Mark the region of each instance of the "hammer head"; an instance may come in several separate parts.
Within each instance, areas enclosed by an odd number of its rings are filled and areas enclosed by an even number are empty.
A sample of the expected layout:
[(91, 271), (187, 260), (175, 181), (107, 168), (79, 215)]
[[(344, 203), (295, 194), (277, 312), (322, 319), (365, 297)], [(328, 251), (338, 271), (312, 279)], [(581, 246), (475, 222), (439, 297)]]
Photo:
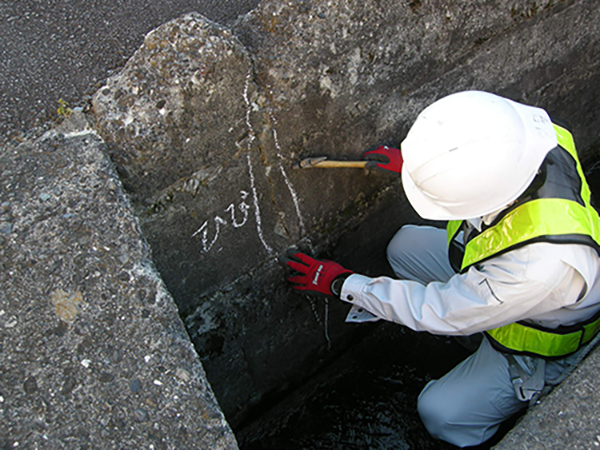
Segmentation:
[(306, 158), (300, 161), (292, 167), (299, 169), (302, 169), (314, 167), (319, 163), (326, 160), (327, 158), (326, 156), (322, 156), (320, 157), (312, 157)]

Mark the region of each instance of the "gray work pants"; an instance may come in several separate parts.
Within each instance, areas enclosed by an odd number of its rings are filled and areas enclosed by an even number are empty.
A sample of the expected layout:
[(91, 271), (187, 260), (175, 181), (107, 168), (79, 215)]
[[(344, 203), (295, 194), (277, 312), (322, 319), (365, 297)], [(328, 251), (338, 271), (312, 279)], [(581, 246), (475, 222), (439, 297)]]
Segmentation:
[[(507, 358), (501, 353), (492, 348), (485, 337), (477, 351), (440, 379), (429, 382), (420, 394), (418, 402), (418, 410), (424, 424), (431, 435), (460, 447), (477, 445), (486, 441), (494, 435), (502, 422), (527, 406), (529, 402), (521, 401), (517, 398), (512, 382)], [(448, 261), (445, 230), (429, 227), (405, 226), (397, 233), (388, 246), (388, 259), (394, 271), (400, 279), (408, 279), (426, 284), (433, 281), (446, 281), (455, 274)], [(575, 355), (564, 360), (548, 362), (545, 367), (545, 378), (547, 383), (557, 379), (575, 358)], [(516, 360), (529, 375), (535, 358), (517, 356)]]

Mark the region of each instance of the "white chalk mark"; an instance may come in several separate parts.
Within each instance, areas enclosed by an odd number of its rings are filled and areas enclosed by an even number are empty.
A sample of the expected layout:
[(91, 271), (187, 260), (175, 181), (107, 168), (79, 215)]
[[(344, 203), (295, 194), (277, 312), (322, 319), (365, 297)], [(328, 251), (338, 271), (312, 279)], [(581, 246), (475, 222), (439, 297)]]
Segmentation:
[[(240, 190), (241, 200), (236, 209), (235, 203), (231, 203), (224, 211), (229, 214), (233, 228), (243, 227), (248, 221), (250, 207), (254, 208), (256, 228), (259, 239), (269, 255), (273, 255), (274, 251), (265, 240), (263, 230), (258, 191), (255, 179), (251, 153), (254, 142), (257, 136), (251, 122), (251, 113), (253, 108), (259, 109), (257, 105), (250, 102), (249, 95), (249, 89), (251, 78), (251, 70), (246, 77), (243, 93), (243, 97), (246, 107), (245, 121), (248, 132), (247, 147), (247, 152), (246, 156), (250, 181), (250, 192)], [(272, 112), (268, 111), (273, 123), (272, 132), (278, 159), (278, 167), (292, 198), (299, 225), (301, 235), (305, 234), (305, 226), (300, 207), (298, 196), (283, 166), (284, 159), (276, 128), (277, 121)], [(201, 235), (202, 247), (202, 252), (208, 252), (214, 247), (220, 236), (222, 226), (230, 223), (216, 214), (212, 219), (214, 223), (214, 235), (210, 239), (209, 232), (211, 219), (206, 220), (198, 230), (192, 234), (192, 238)], [(195, 194), (200, 184), (200, 180), (194, 179), (184, 184), (184, 189), (191, 191)], [(252, 194), (252, 205), (248, 205), (245, 200)], [(265, 170), (268, 178), (269, 166)]]
[(246, 77), (244, 90), (243, 95), (244, 100), (247, 108), (246, 111), (246, 115), (245, 119), (248, 131), (249, 131), (248, 150), (250, 150), (253, 142), (255, 138), (255, 133), (250, 121), (251, 104), (250, 104), (248, 96), (249, 82), (250, 82), (251, 72), (249, 71)]
[(321, 320), (317, 311), (315, 301), (312, 297), (310, 297), (308, 298), (310, 306), (317, 323), (321, 324)]
[(331, 341), (328, 332), (328, 317), (329, 313), (328, 309), (328, 299), (325, 299), (325, 309), (324, 320), (321, 319), (317, 310), (317, 305), (318, 301), (313, 298), (309, 296), (308, 298), (311, 309), (314, 316), (316, 320), (319, 325), (323, 325), (325, 338), (327, 342), (328, 349), (332, 348), (331, 347)]
[(201, 227), (195, 232), (193, 233), (191, 237), (194, 237), (204, 230), (207, 226), (208, 221), (205, 221)]
[(234, 228), (239, 228), (246, 224), (248, 218), (250, 206), (244, 202), (243, 202), (237, 206), (242, 213), (242, 220), (238, 222), (235, 216), (235, 208), (233, 203), (229, 205), (229, 207), (224, 211), (229, 211), (231, 215), (231, 222)]
[(331, 349), (331, 341), (328, 332), (328, 323), (329, 309), (329, 305), (328, 298), (325, 298), (325, 310), (324, 327), (324, 331), (326, 340), (328, 344), (328, 349)]
[[(213, 219), (215, 226), (214, 236), (210, 241), (208, 236), (209, 232), (208, 226), (209, 224), (209, 220), (205, 221), (202, 225), (196, 232), (192, 234), (192, 238), (202, 233), (202, 238), (203, 252), (207, 252), (211, 250), (219, 238), (221, 230), (221, 225), (228, 225), (228, 222), (224, 219), (217, 215)], [(231, 225), (235, 228), (239, 228), (245, 225), (248, 220), (250, 207), (244, 200), (248, 197), (249, 193), (241, 189), (240, 194), (242, 200), (238, 207), (238, 208), (241, 213), (241, 219), (237, 218), (236, 208), (234, 203), (231, 203), (224, 211), (230, 213), (231, 219)]]
[(262, 222), (260, 213), (260, 209), (258, 199), (258, 194), (256, 189), (250, 154), (248, 152), (247, 156), (247, 160), (249, 173), (251, 184), (251, 190), (253, 195), (253, 199), (255, 216), (257, 231), (259, 238), (265, 249), (271, 255), (273, 252), (272, 248), (267, 244), (264, 238), (262, 230)]
[(275, 127), (278, 123), (272, 112), (269, 112), (274, 125), (272, 131), (273, 136), (277, 155), (279, 159), (278, 166), (281, 173), (292, 198), (298, 219), (301, 234), (304, 234), (305, 228), (304, 223), (300, 209), (298, 197), (296, 192), (283, 166), (281, 161), (283, 161), (282, 150), (278, 138), (277, 131)]
[(250, 70), (246, 78), (243, 96), (247, 108), (246, 113), (246, 123), (249, 133), (249, 137), (247, 147), (248, 152), (247, 155), (248, 170), (251, 184), (251, 190), (253, 197), (254, 208), (257, 233), (261, 242), (268, 253), (272, 255), (273, 251), (272, 248), (267, 244), (264, 238), (262, 228), (262, 222), (260, 212), (260, 208), (258, 199), (258, 195), (255, 183), (250, 152), (252, 144), (255, 139), (255, 132), (250, 121), (251, 105), (248, 96), (248, 92), (251, 74)]
[(209, 243), (208, 234), (208, 221), (205, 221), (201, 227), (191, 236), (194, 237), (202, 232), (202, 239), (203, 251), (206, 252), (210, 251), (218, 239), (220, 232), (220, 225), (225, 225), (228, 223), (218, 215), (214, 217), (215, 231), (213, 239)]

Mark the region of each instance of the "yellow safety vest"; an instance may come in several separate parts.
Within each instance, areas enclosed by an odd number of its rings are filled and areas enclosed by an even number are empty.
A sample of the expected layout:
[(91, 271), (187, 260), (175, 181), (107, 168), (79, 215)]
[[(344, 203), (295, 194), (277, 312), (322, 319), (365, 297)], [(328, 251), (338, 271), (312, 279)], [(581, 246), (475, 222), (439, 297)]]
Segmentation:
[[(542, 165), (542, 184), (533, 191), (528, 190), (513, 206), (502, 213), (483, 231), (472, 230), (467, 237), (463, 235), (464, 245), (455, 239), (464, 228), (463, 221), (450, 221), (447, 227), (449, 255), (454, 267), (462, 273), (466, 272), (469, 268), (495, 256), (534, 242), (571, 243), (588, 245), (600, 252), (600, 217), (591, 204), (591, 194), (578, 158), (571, 132), (554, 124), (559, 146), (550, 152)], [(594, 337), (600, 329), (600, 312), (588, 321), (572, 326), (562, 326), (556, 329), (547, 329), (521, 321), (487, 331), (487, 336), (494, 347), (504, 352), (541, 356), (547, 358), (561, 358), (575, 352)]]

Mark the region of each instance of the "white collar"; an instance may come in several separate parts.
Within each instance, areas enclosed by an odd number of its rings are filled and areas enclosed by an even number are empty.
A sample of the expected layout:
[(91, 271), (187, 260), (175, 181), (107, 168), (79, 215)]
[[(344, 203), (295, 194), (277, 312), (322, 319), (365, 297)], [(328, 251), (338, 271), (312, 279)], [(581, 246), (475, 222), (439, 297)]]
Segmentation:
[(472, 225), (481, 233), (483, 223), (484, 225), (490, 225), (496, 218), (506, 207), (499, 210), (484, 216), (472, 219), (466, 219)]

